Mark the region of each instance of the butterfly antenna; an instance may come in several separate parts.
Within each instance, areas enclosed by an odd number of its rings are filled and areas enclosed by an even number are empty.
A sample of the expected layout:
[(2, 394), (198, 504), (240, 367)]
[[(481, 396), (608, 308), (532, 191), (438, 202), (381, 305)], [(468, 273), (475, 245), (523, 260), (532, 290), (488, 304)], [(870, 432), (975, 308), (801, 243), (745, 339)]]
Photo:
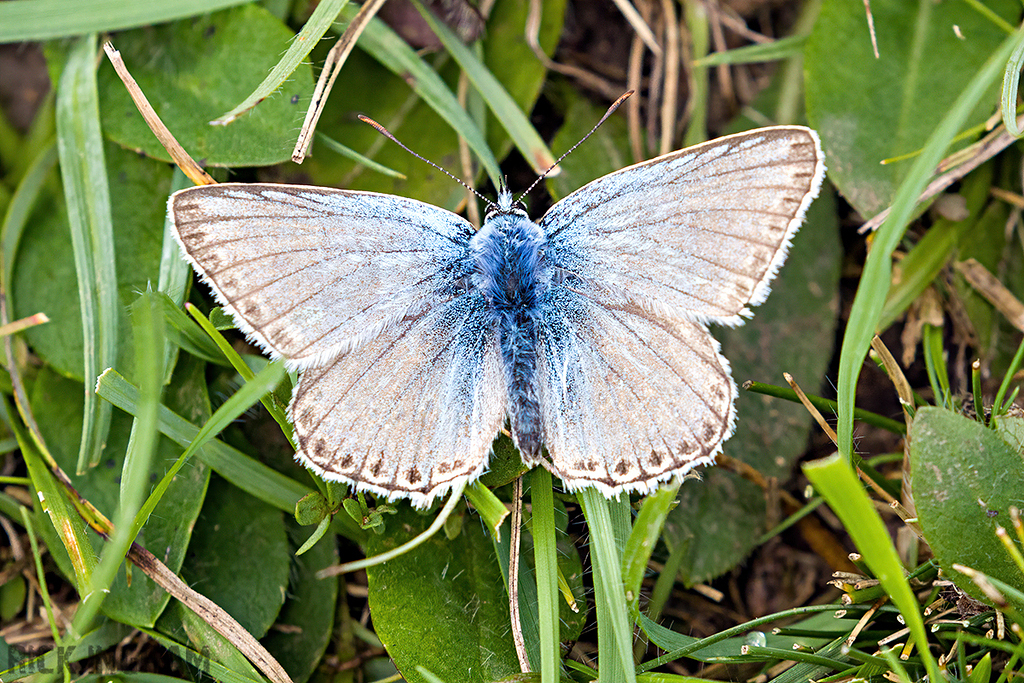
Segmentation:
[(362, 114), (357, 115), (359, 120), (372, 126), (380, 133), (394, 142), (411, 155), (424, 162), (448, 176), (467, 189), (483, 201), (489, 206), (493, 206), (493, 202), (489, 200), (464, 181), (445, 169), (415, 152), (400, 141), (388, 130), (381, 124)]
[(626, 92), (622, 95), (612, 104), (601, 118), (588, 133), (568, 150), (561, 155), (550, 167), (537, 177), (537, 178), (521, 196), (518, 201), (520, 201), (555, 168), (570, 154), (593, 134), (619, 107), (627, 99), (635, 92), (631, 90)]

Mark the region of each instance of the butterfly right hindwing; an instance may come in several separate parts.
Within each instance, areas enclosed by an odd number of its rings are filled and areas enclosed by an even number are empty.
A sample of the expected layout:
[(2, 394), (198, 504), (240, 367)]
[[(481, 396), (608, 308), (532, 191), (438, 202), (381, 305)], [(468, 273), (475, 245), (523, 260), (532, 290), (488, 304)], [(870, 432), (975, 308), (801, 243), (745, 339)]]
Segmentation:
[(695, 322), (667, 323), (642, 310), (602, 299), (597, 291), (587, 296), (569, 287), (553, 290), (546, 306), (540, 337), (538, 382), (545, 441), (554, 471), (570, 491), (594, 485), (610, 496), (622, 490), (650, 491), (659, 482), (703, 464), (709, 464), (733, 430), (735, 388), (726, 359), (719, 354), (718, 345), (702, 324)]

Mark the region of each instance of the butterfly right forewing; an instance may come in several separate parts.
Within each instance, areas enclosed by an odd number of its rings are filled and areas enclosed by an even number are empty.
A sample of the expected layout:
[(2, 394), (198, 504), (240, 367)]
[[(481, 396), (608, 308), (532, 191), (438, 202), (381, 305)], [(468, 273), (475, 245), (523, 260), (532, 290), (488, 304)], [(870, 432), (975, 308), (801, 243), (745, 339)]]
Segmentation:
[(551, 259), (564, 269), (589, 282), (621, 292), (628, 300), (666, 319), (738, 324), (767, 295), (770, 283), (824, 176), (824, 160), (816, 134), (803, 126), (779, 126), (727, 136), (648, 161), (599, 178), (556, 203), (540, 221), (549, 239)]

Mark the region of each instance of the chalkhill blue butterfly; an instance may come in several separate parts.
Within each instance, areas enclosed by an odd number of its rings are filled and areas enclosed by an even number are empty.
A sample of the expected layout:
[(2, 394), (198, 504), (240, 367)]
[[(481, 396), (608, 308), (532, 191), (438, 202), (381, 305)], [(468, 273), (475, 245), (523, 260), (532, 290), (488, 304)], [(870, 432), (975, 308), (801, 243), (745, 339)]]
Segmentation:
[(251, 340), (301, 374), (289, 410), (295, 429), (298, 460), (325, 478), (423, 507), (458, 483), (475, 479), (485, 471), (493, 440), (506, 423), (526, 465), (545, 464), (569, 491), (592, 486), (610, 496), (626, 491), (649, 492), (661, 482), (711, 462), (734, 429), (736, 386), (707, 324), (739, 325), (765, 297), (825, 173), (818, 135), (806, 127), (779, 126), (732, 135), (634, 165), (591, 182), (553, 205), (536, 223), (504, 188), (478, 231), (461, 216), (423, 202), (385, 194), (288, 185), (224, 183), (181, 190), (169, 202), (175, 233), (189, 261)]

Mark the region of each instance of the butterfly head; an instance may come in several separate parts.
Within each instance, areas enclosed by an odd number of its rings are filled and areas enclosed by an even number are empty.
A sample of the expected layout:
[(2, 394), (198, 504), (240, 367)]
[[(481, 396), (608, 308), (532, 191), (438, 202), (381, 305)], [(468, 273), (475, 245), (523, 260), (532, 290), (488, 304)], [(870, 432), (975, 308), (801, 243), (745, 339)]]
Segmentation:
[(516, 200), (508, 188), (502, 187), (499, 192), (496, 202), (490, 204), (485, 216), (485, 223), (495, 217), (503, 215), (519, 215), (524, 217), (528, 217), (525, 204), (520, 200)]

